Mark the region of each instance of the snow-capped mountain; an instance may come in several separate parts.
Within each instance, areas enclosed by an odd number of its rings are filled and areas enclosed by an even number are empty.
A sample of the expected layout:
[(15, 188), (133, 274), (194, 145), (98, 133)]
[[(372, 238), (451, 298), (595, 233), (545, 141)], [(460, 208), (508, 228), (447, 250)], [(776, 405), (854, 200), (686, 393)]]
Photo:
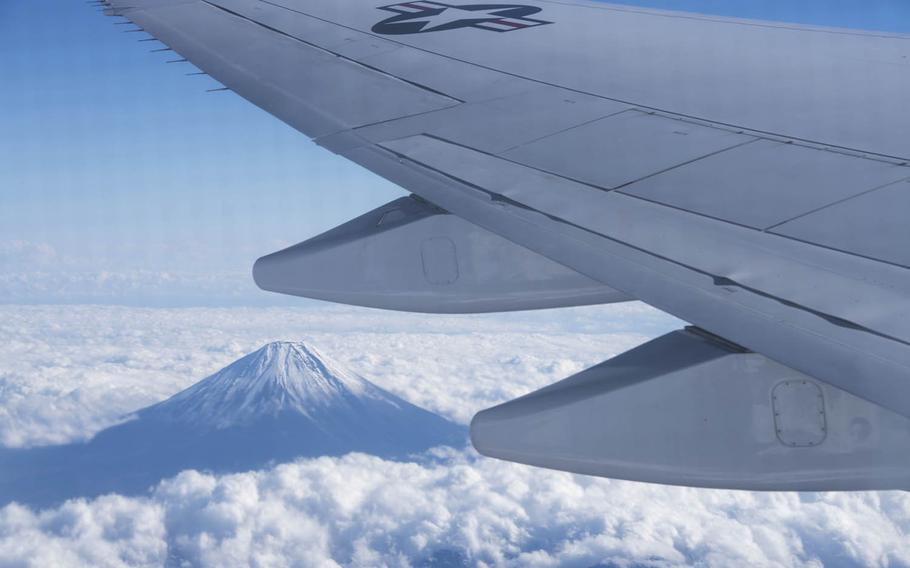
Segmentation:
[(358, 451), (389, 457), (401, 456), (442, 444), (465, 444), (465, 429), (414, 405), (349, 371), (304, 343), (276, 342), (268, 344), (167, 400), (137, 412), (137, 420), (118, 427), (124, 429), (153, 427), (157, 431), (179, 431), (183, 433), (172, 443), (182, 445), (184, 440), (205, 440), (208, 447), (196, 449), (194, 453), (212, 454), (212, 449), (229, 440), (234, 450), (225, 447), (225, 456), (211, 456), (216, 463), (228, 458), (233, 464), (241, 453), (248, 457), (259, 455), (268, 460), (287, 459), (298, 456), (335, 455)]
[(468, 429), (410, 403), (347, 370), (304, 343), (272, 342), (164, 401), (135, 412), (128, 421), (98, 433), (89, 443), (24, 450), (0, 451), (0, 502), (15, 499), (27, 502), (48, 503), (77, 495), (92, 495), (110, 491), (129, 493), (143, 490), (163, 478), (188, 468), (220, 472), (248, 470), (297, 458), (363, 452), (387, 458), (403, 458), (438, 445), (465, 445)]
[[(365, 405), (379, 412), (413, 411), (416, 407), (345, 369), (303, 342), (273, 342), (246, 356), (172, 397), (136, 413), (142, 418), (192, 425), (207, 430), (222, 429), (247, 424), (265, 417), (276, 417), (287, 412), (296, 413), (318, 421), (319, 416), (345, 414), (362, 409), (357, 405)], [(356, 422), (364, 417), (350, 416)]]

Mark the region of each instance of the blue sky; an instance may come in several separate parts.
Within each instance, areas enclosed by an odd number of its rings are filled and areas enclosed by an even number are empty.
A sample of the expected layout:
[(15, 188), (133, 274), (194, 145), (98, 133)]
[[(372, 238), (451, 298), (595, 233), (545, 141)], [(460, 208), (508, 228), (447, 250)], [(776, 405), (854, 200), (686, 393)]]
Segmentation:
[[(24, 242), (55, 251), (52, 268), (45, 263), (43, 269), (247, 272), (255, 257), (308, 237), (403, 194), (398, 188), (319, 148), (298, 133), (231, 93), (205, 93), (215, 85), (209, 78), (185, 76), (195, 68), (185, 63), (165, 64), (174, 54), (148, 52), (160, 45), (155, 42), (136, 42), (145, 34), (128, 34), (81, 0), (1, 0), (0, 5), (0, 68), (4, 83), (0, 94), (0, 269), (15, 270), (10, 264), (30, 261), (27, 253), (3, 259), (3, 243)], [(632, 4), (709, 13), (891, 31), (910, 31), (910, 3), (903, 0), (850, 1), (822, 0), (643, 0)]]
[(305, 137), (231, 93), (205, 93), (214, 86), (210, 78), (185, 76), (196, 69), (188, 64), (164, 64), (174, 53), (147, 53), (161, 44), (135, 41), (145, 34), (128, 34), (80, 0), (0, 1), (0, 64), (4, 88), (0, 90), (0, 200), (0, 241), (23, 240), (51, 245), (63, 256), (110, 271), (129, 267), (234, 269), (250, 266), (255, 256), (311, 235), (403, 193), (392, 186), (316, 146)]
[(910, 33), (910, 3), (905, 0), (614, 0), (618, 3), (671, 10), (690, 11), (715, 15), (753, 19), (762, 19), (813, 25), (902, 33)]

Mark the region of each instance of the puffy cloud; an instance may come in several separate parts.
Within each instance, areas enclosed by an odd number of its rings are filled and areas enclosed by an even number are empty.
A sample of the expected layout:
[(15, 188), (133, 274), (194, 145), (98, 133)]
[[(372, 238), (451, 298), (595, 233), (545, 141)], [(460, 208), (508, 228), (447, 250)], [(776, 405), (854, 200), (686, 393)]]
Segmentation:
[(764, 566), (900, 566), (910, 564), (910, 495), (901, 492), (838, 494), (757, 493), (687, 489), (581, 477), (480, 458), (471, 452), (440, 451), (419, 463), (392, 462), (361, 454), (293, 462), (268, 470), (217, 477), (190, 470), (163, 482), (146, 498), (103, 497), (90, 502), (74, 501), (38, 514), (13, 504), (0, 511), (0, 563), (123, 565), (162, 564), (205, 566), (403, 566), (428, 565), (535, 566), (655, 565)]
[(158, 503), (115, 496), (106, 496), (90, 502), (76, 500), (68, 502), (58, 508), (36, 513), (15, 503), (0, 510), (0, 566), (164, 566), (168, 550), (163, 510)]
[[(143, 497), (129, 498), (113, 495), (39, 511), (12, 504), (0, 510), (0, 565), (111, 566), (578, 566), (685, 565), (910, 566), (910, 494), (901, 492), (836, 494), (757, 493), (676, 488), (575, 476), (482, 458), (471, 451), (440, 450), (408, 464), (361, 455), (298, 461), (259, 471), (220, 476), (190, 471), (163, 482)], [(499, 316), (422, 316), (342, 308), (300, 309), (148, 309), (89, 306), (0, 306), (0, 438), (5, 444), (25, 446), (84, 439), (134, 409), (169, 396), (271, 339), (305, 339), (387, 389), (464, 423), (475, 410), (544, 385), (680, 324), (638, 304)]]

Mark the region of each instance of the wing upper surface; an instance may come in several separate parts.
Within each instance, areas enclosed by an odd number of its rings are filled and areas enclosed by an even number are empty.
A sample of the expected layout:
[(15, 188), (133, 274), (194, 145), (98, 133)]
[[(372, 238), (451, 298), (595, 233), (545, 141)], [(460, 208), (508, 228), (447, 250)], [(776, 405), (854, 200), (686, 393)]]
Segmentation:
[[(905, 414), (910, 414), (910, 272), (910, 229), (901, 219), (909, 197), (910, 115), (900, 110), (910, 86), (907, 39), (642, 12), (586, 4), (526, 3), (541, 11), (502, 20), (501, 27), (522, 25), (522, 17), (551, 23), (499, 29), (435, 18), (456, 7), (434, 2), (414, 2), (380, 8), (362, 1), (283, 0), (111, 0), (112, 12), (124, 15), (233, 90), (324, 145), (458, 215), (626, 293), (788, 365)], [(432, 25), (457, 26), (439, 32), (380, 36), (370, 31), (377, 22), (411, 10)]]
[[(543, 9), (533, 17), (553, 24), (501, 34), (477, 29), (381, 36), (387, 41), (421, 50), (422, 55), (388, 52), (367, 56), (371, 65), (391, 70), (413, 65), (413, 61), (429, 60), (445, 69), (438, 56), (518, 77), (676, 114), (824, 144), (910, 159), (910, 141), (901, 133), (910, 131), (910, 118), (904, 110), (904, 95), (910, 91), (910, 38), (801, 28), (624, 8), (596, 2), (531, 2), (521, 3)], [(338, 24), (352, 31), (369, 33), (376, 23), (391, 14), (366, 0), (269, 0), (269, 5), (283, 7), (288, 12)], [(233, 6), (249, 15), (249, 0), (215, 0), (218, 4)], [(413, 69), (418, 82), (428, 75), (428, 69)]]

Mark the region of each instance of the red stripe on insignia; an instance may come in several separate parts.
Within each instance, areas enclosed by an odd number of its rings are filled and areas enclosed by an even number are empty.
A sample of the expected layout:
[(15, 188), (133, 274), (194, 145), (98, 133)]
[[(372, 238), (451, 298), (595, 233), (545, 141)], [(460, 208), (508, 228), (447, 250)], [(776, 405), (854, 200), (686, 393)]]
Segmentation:
[(527, 24), (511, 20), (499, 19), (501, 20), (496, 20), (492, 22), (487, 22), (489, 23), (502, 24), (500, 25), (508, 26), (515, 29), (529, 27), (529, 25)]

